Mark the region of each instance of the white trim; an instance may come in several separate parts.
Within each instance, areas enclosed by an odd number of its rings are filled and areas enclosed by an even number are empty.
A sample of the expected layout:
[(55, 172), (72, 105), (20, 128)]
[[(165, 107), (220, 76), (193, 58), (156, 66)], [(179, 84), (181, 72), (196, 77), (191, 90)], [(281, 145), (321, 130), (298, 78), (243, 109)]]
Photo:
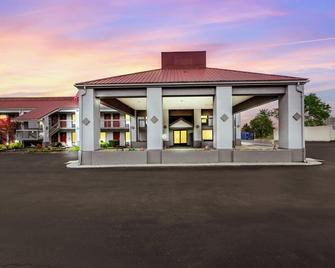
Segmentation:
[(174, 86), (178, 86), (187, 85), (185, 86), (194, 85), (200, 85), (204, 86), (213, 85), (227, 86), (236, 85), (256, 85), (260, 84), (261, 85), (265, 84), (270, 85), (282, 85), (295, 84), (299, 83), (304, 84), (309, 82), (309, 79), (305, 80), (285, 80), (263, 81), (211, 81), (205, 82), (207, 81), (201, 82), (175, 82), (153, 83), (135, 83), (131, 84), (131, 83), (127, 84), (123, 83), (119, 84), (90, 84), (74, 85), (77, 89), (82, 89), (85, 85), (86, 89), (101, 88), (99, 89), (106, 87), (110, 88), (131, 87), (142, 87), (142, 89), (146, 87), (151, 87)]

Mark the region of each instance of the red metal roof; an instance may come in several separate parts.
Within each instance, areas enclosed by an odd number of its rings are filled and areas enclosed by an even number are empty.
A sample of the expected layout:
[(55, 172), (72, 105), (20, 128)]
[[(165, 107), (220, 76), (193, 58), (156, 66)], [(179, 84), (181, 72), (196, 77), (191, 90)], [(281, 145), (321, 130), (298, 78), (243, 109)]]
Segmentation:
[(31, 98), (0, 98), (0, 110), (10, 109), (17, 110), (32, 110), (14, 119), (20, 121), (38, 120), (51, 113), (56, 111), (60, 109), (70, 109), (78, 107), (78, 103), (74, 97), (45, 97)]
[(196, 83), (207, 82), (238, 82), (277, 81), (309, 81), (305, 78), (269, 74), (249, 72), (214, 68), (197, 68), (195, 69), (158, 69), (146, 71), (111, 77), (77, 83), (75, 86), (94, 85), (121, 84), (148, 84), (171, 83), (190, 83), (192, 82)]

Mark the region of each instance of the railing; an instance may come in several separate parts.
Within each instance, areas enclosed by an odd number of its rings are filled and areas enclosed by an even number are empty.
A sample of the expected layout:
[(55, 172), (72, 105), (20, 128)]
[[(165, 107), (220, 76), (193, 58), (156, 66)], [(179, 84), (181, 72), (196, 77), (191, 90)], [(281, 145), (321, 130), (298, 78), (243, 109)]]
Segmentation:
[(76, 126), (74, 121), (72, 120), (59, 120), (59, 124), (60, 128), (75, 128)]
[(41, 131), (43, 130), (42, 126), (34, 127), (35, 128), (30, 128), (26, 126), (25, 126), (22, 124), (18, 124), (16, 127), (16, 131), (37, 131), (37, 130)]
[(43, 139), (43, 131), (39, 130), (35, 130), (21, 129), (17, 129), (15, 135), (17, 140), (28, 140), (35, 141)]
[(49, 130), (49, 134), (50, 138), (57, 132), (58, 132), (58, 131), (60, 127), (60, 123), (58, 120), (56, 123), (50, 126)]
[(128, 125), (125, 119), (102, 119), (100, 124), (101, 128), (109, 129), (110, 128), (129, 128), (129, 123)]

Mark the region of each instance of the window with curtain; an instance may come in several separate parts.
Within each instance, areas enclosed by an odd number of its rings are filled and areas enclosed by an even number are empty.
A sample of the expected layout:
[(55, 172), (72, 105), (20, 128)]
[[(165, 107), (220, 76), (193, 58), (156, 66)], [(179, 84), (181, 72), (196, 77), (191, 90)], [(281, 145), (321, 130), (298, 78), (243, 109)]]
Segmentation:
[(213, 131), (211, 130), (202, 130), (202, 140), (205, 141), (212, 141), (213, 139)]

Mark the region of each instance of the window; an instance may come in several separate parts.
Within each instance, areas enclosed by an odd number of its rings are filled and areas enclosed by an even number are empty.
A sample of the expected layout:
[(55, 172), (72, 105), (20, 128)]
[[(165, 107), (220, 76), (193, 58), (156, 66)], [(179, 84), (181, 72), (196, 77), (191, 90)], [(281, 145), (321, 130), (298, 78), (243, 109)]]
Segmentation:
[(100, 141), (106, 142), (106, 132), (100, 132)]
[(72, 144), (76, 144), (76, 132), (72, 132)]
[(76, 114), (74, 113), (73, 112), (72, 117), (71, 127), (74, 128), (76, 123)]
[(213, 139), (212, 134), (212, 130), (202, 130), (202, 140), (205, 141), (212, 141)]
[(125, 135), (125, 141), (129, 143), (130, 141), (130, 132), (126, 132)]
[(206, 115), (202, 115), (201, 118), (202, 125), (203, 124), (207, 124), (207, 116)]

